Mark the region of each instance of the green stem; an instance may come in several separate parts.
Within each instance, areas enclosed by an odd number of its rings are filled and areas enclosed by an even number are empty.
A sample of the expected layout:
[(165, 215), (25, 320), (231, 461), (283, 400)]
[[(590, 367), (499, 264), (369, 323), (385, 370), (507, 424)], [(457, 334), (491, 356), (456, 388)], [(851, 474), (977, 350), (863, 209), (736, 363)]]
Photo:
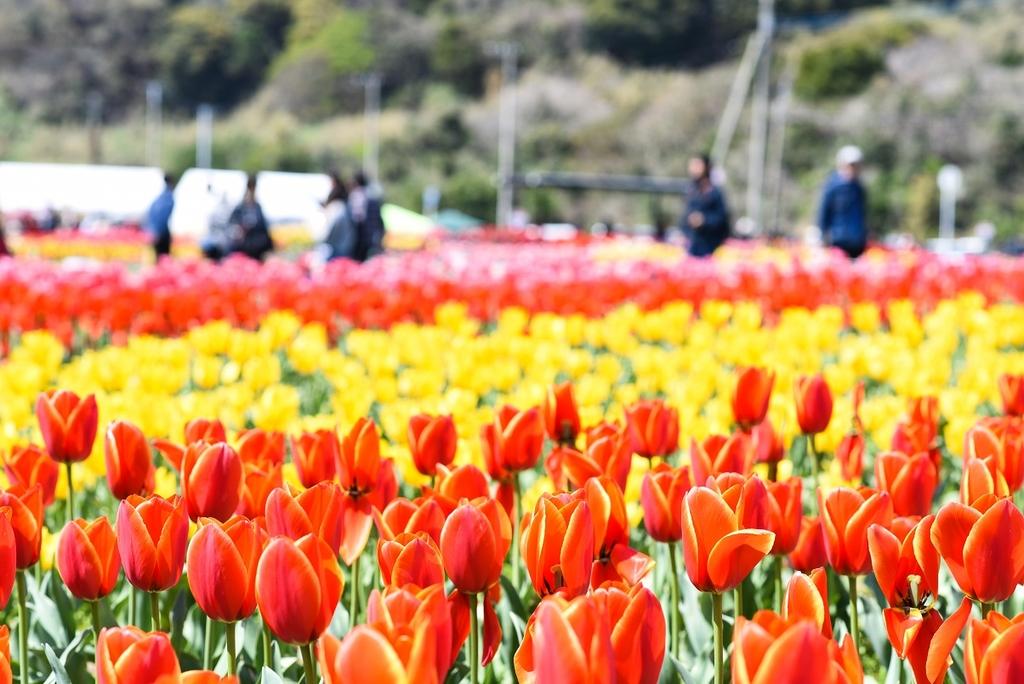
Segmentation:
[(27, 589), (24, 569), (19, 569), (16, 576), (17, 580), (19, 632), (19, 671), (21, 684), (29, 684), (28, 640), (29, 632), (27, 602)]
[(358, 617), (359, 603), (358, 599), (359, 589), (359, 573), (360, 559), (358, 556), (354, 561), (351, 568), (351, 590), (349, 594), (349, 614), (350, 628), (355, 627), (358, 623)]
[(513, 585), (518, 591), (520, 579), (520, 553), (519, 524), (522, 518), (521, 503), (522, 495), (521, 491), (520, 472), (513, 473), (514, 499), (514, 518), (512, 521), (512, 531), (513, 535), (512, 544), (512, 579)]
[(72, 462), (69, 461), (65, 463), (67, 479), (67, 498), (66, 502), (67, 512), (67, 523), (75, 519), (72, 472)]
[(743, 596), (742, 581), (734, 590), (734, 623), (735, 625), (735, 620), (744, 615), (743, 610)]
[(262, 630), (263, 660), (263, 666), (268, 668), (273, 669), (273, 665), (271, 651), (271, 637), (269, 628), (264, 620)]
[(980, 606), (983, 620), (995, 607), (995, 602), (980, 602)]
[(811, 474), (816, 480), (819, 474), (819, 455), (815, 443), (815, 434), (807, 434), (808, 451), (810, 455), (812, 463), (812, 470)]
[(92, 619), (92, 624), (94, 632), (94, 638), (98, 640), (98, 636), (101, 629), (100, 606), (100, 600), (89, 601)]
[(159, 594), (156, 592), (150, 592), (151, 622), (151, 631), (160, 631), (162, 627), (160, 619), (160, 607)]
[(213, 619), (207, 616), (206, 621), (204, 650), (203, 655), (203, 668), (210, 671), (212, 664), (212, 658), (214, 627), (215, 624)]
[(859, 612), (857, 596), (857, 575), (849, 575), (848, 579), (849, 583), (849, 592), (851, 608), (851, 633), (856, 650), (859, 654), (860, 631), (859, 633)]
[(228, 659), (228, 671), (229, 675), (237, 675), (236, 656), (236, 623), (226, 623), (226, 647)]
[(668, 549), (670, 561), (671, 575), (671, 605), (669, 619), (670, 617), (670, 654), (674, 656), (678, 657), (679, 653), (679, 640), (681, 631), (682, 617), (680, 610), (680, 582), (675, 544), (669, 544)]
[(136, 590), (133, 585), (129, 584), (128, 609), (128, 625), (135, 626), (136, 624)]
[(476, 594), (469, 594), (468, 596), (470, 615), (469, 654), (470, 666), (470, 680), (471, 684), (478, 684), (479, 680), (479, 631), (477, 611), (477, 606), (478, 598)]
[(899, 676), (898, 680), (899, 684), (905, 684), (905, 676), (906, 672), (903, 659), (898, 659), (898, 666), (899, 670), (898, 674)]
[(774, 590), (777, 610), (781, 613), (783, 609), (784, 595), (783, 582), (782, 578), (783, 574), (783, 556), (777, 556), (773, 565), (773, 570)]
[(316, 668), (315, 661), (313, 657), (312, 642), (299, 647), (302, 655), (305, 675), (305, 684), (315, 684), (316, 680)]
[(723, 596), (719, 593), (712, 593), (714, 639), (714, 657), (715, 675), (714, 680), (715, 684), (724, 684), (725, 680), (724, 663), (724, 636), (723, 613)]
[(778, 463), (774, 461), (770, 461), (768, 464), (768, 479), (771, 483), (777, 481), (778, 473)]

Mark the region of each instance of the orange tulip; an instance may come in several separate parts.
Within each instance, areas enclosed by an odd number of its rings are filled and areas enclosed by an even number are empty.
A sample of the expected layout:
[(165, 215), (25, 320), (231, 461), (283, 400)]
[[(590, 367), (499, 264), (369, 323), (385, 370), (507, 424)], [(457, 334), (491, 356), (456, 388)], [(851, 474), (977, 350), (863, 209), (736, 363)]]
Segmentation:
[(243, 484), (240, 499), (235, 512), (240, 515), (250, 518), (256, 518), (264, 515), (267, 501), (272, 491), (283, 487), (282, 465), (267, 465), (265, 471), (262, 465), (257, 463), (243, 462)]
[(775, 373), (762, 368), (748, 367), (737, 370), (736, 386), (732, 398), (732, 410), (735, 422), (744, 430), (749, 430), (763, 421), (766, 417), (775, 377)]
[(145, 632), (133, 626), (102, 629), (97, 640), (96, 657), (96, 684), (138, 684), (142, 682), (149, 684), (179, 684), (181, 675), (178, 659), (169, 636), (162, 632)]
[(859, 575), (869, 572), (871, 559), (868, 551), (867, 534), (868, 527), (877, 523), (887, 528), (893, 517), (892, 503), (888, 493), (876, 491), (866, 487), (856, 490), (839, 486), (826, 493), (819, 489), (818, 494), (819, 510), (826, 553), (830, 565), (839, 575)]
[(511, 544), (512, 534), (511, 524), (503, 507), (492, 499), (482, 498), (463, 503), (448, 517), (441, 532), (440, 545), (444, 568), (450, 580), (460, 592), (472, 594), (483, 592), (499, 581), (504, 560)]
[(108, 426), (104, 439), (104, 452), (108, 484), (111, 492), (117, 499), (124, 499), (131, 495), (146, 495), (153, 492), (155, 473), (150, 446), (141, 430), (131, 423), (124, 421), (114, 421)]
[(339, 486), (333, 482), (322, 482), (294, 496), (284, 489), (275, 489), (268, 495), (265, 513), (267, 528), (271, 536), (285, 536), (296, 541), (309, 534), (313, 534), (326, 542), (329, 548), (336, 553), (340, 549), (343, 520), (341, 514), (343, 496)]
[(679, 446), (679, 424), (678, 411), (673, 407), (669, 407), (662, 399), (640, 400), (625, 409), (627, 428), (634, 453), (647, 458), (663, 456), (667, 456), (675, 452)]
[(623, 492), (610, 477), (589, 479), (572, 497), (587, 500), (594, 529), (594, 565), (591, 577), (591, 587), (596, 588), (610, 582), (614, 583), (623, 582), (629, 586), (639, 583), (654, 568), (654, 560), (629, 546), (629, 522)]
[(644, 524), (649, 536), (656, 541), (669, 543), (681, 540), (682, 534), (680, 515), (680, 503), (685, 495), (693, 486), (689, 466), (673, 468), (662, 462), (646, 473), (641, 486), (641, 502), (644, 513)]
[(781, 434), (775, 430), (770, 419), (766, 418), (753, 428), (751, 433), (756, 463), (762, 463), (777, 464), (785, 458), (785, 445)]
[(433, 489), (436, 499), (446, 515), (453, 511), (461, 499), (471, 499), (490, 496), (489, 483), (487, 475), (473, 464), (465, 464), (452, 469), (442, 466), (438, 467)]
[(790, 624), (800, 620), (808, 620), (815, 624), (821, 634), (830, 640), (833, 635), (828, 594), (827, 574), (823, 568), (817, 568), (808, 575), (800, 572), (795, 572), (787, 584), (782, 606), (782, 618)]
[(236, 451), (244, 464), (257, 466), (264, 470), (270, 470), (284, 463), (285, 457), (285, 435), (279, 432), (250, 429), (239, 433), (237, 437)]
[(835, 457), (840, 466), (841, 477), (845, 480), (857, 482), (861, 481), (863, 472), (863, 458), (866, 446), (865, 439), (862, 433), (858, 431), (853, 431), (844, 436), (836, 450)]
[(522, 557), (536, 592), (542, 597), (557, 592), (569, 598), (585, 593), (590, 585), (594, 553), (594, 526), (587, 501), (572, 498), (567, 494), (554, 495), (546, 494), (540, 498), (532, 512), (527, 512), (521, 521), (519, 538)]
[(222, 676), (213, 671), (203, 670), (194, 670), (183, 673), (180, 680), (180, 684), (239, 684), (238, 676), (228, 675)]
[(1020, 416), (1024, 415), (1024, 375), (1018, 374), (1014, 375), (1010, 374), (1004, 374), (1000, 376), (998, 384), (1005, 415)]
[(965, 458), (963, 465), (964, 471), (961, 478), (960, 502), (981, 511), (987, 510), (997, 499), (1009, 497), (1010, 493), (1008, 485), (1005, 478), (999, 469), (996, 459), (990, 458)]
[(999, 602), (1007, 599), (1024, 576), (1024, 517), (1009, 499), (1000, 499), (983, 513), (956, 502), (947, 503), (937, 513), (930, 532), (931, 539), (963, 593), (983, 603)]
[(686, 494), (682, 509), (682, 539), (686, 571), (692, 583), (700, 591), (721, 593), (737, 587), (770, 551), (775, 541), (774, 533), (761, 529), (740, 529), (738, 517), (718, 492), (706, 487), (695, 487)]
[(1011, 492), (1016, 492), (1024, 483), (1024, 427), (1024, 421), (1008, 418), (982, 419), (968, 431), (965, 440), (965, 461), (977, 458), (991, 458), (1005, 479)]
[(415, 467), (423, 475), (435, 476), (437, 465), (449, 466), (455, 457), (458, 441), (455, 423), (450, 415), (432, 417), (424, 414), (420, 414), (410, 417), (408, 431), (409, 445)]
[(821, 523), (817, 517), (805, 516), (802, 520), (797, 545), (789, 555), (790, 563), (794, 570), (808, 574), (817, 568), (823, 568), (828, 561), (824, 543), (824, 535)]
[(488, 474), (493, 481), (498, 483), (494, 496), (502, 505), (509, 516), (513, 516), (515, 489), (513, 482), (513, 474), (506, 466), (502, 458), (500, 430), (493, 422), (484, 425), (480, 430), (481, 448)]
[(10, 507), (2, 506), (0, 510), (0, 608), (6, 607), (15, 586), (17, 567), (17, 545), (11, 521), (12, 513)]
[(626, 684), (653, 684), (658, 681), (666, 646), (666, 621), (662, 607), (654, 592), (638, 584), (628, 590), (613, 586), (594, 590), (591, 596), (598, 610), (611, 625), (611, 641), (615, 662), (617, 681)]
[(350, 682), (365, 682), (375, 684), (438, 684), (440, 680), (431, 658), (435, 649), (436, 637), (432, 629), (422, 628), (412, 634), (412, 643), (398, 649), (379, 631), (364, 625), (353, 627), (342, 642), (325, 632), (318, 643), (317, 655), (324, 684), (346, 684)]
[[(423, 678), (414, 681), (431, 681), (433, 674), (439, 682), (443, 682), (461, 646), (456, 639), (453, 613), (442, 583), (414, 590), (408, 589), (389, 589), (382, 592), (375, 590), (370, 595), (367, 608), (367, 625), (380, 633), (403, 654), (408, 652), (407, 644), (413, 643), (413, 649), (422, 648), (424, 652), (417, 656), (418, 668)], [(430, 633), (433, 639), (417, 643), (424, 633)]]
[(41, 545), (44, 512), (41, 487), (37, 484), (27, 488), (15, 485), (0, 494), (0, 507), (10, 507), (10, 520), (16, 548), (17, 569), (24, 569), (32, 566), (39, 560)]
[(379, 538), (377, 545), (377, 556), (382, 582), (385, 587), (402, 588), (409, 584), (421, 588), (436, 584), (444, 584), (444, 572), (440, 551), (436, 543), (425, 533), (403, 533), (389, 539)]
[(496, 412), (493, 432), (489, 433), (489, 446), (493, 451), (491, 458), (496, 460), (505, 471), (513, 473), (534, 468), (543, 450), (545, 434), (544, 425), (539, 409), (535, 407), (524, 411), (520, 411), (511, 406), (505, 405)]
[(235, 516), (224, 522), (209, 518), (202, 519), (198, 530), (190, 542), (187, 553), (188, 570), (187, 577), (191, 592), (200, 608), (208, 617), (223, 622), (233, 622), (244, 619), (253, 613), (256, 607), (255, 580), (258, 561), (267, 541), (267, 535), (257, 523), (239, 516)]
[[(413, 501), (402, 498), (394, 499), (381, 513), (374, 509), (374, 518), (381, 540), (393, 539), (401, 533), (424, 533), (436, 543), (439, 542), (441, 529), (446, 518), (445, 509), (437, 497), (425, 496)], [(483, 490), (486, 496), (486, 482)]]
[(309, 534), (296, 541), (283, 537), (273, 538), (263, 552), (257, 565), (255, 585), (256, 600), (262, 617), (272, 632), (283, 641), (294, 644), (305, 644), (316, 640), (327, 629), (342, 594), (344, 579), (332, 549), (319, 537)]
[(383, 508), (387, 503), (381, 495), (381, 487), (386, 483), (391, 461), (382, 462), (380, 455), (380, 439), (375, 422), (366, 418), (360, 418), (345, 437), (341, 445), (341, 456), (339, 462), (339, 477), (342, 490), (342, 536), (340, 552), (345, 564), (351, 566), (365, 547), (373, 524), (372, 511), (373, 507)]
[(309, 488), (321, 482), (336, 479), (340, 460), (340, 444), (336, 432), (330, 429), (321, 429), (314, 432), (303, 433), (297, 438), (290, 438), (292, 460), (295, 466), (299, 479), (303, 486)]
[(711, 436), (702, 443), (691, 439), (690, 457), (694, 483), (702, 485), (706, 484), (708, 478), (724, 473), (738, 473), (748, 476), (752, 471), (755, 453), (753, 439), (747, 434), (740, 431), (727, 438), (717, 435)]
[(218, 420), (212, 420), (201, 418), (197, 418), (187, 422), (184, 428), (184, 445), (178, 445), (168, 440), (153, 439), (152, 445), (161, 453), (174, 469), (180, 471), (183, 458), (188, 446), (197, 442), (205, 442), (209, 444), (223, 443), (227, 441), (225, 426)]
[(210, 444), (197, 442), (189, 446), (182, 461), (182, 475), (181, 479), (182, 493), (188, 515), (195, 522), (201, 517), (211, 517), (224, 522), (235, 512), (241, 498), (243, 486), (243, 467), (237, 452), (225, 443)]
[(632, 446), (626, 433), (612, 429), (609, 433), (589, 439), (584, 453), (572, 447), (559, 445), (551, 450), (545, 460), (545, 469), (558, 488), (570, 490), (581, 485), (591, 478), (606, 475), (614, 479), (620, 488), (624, 488), (629, 474), (632, 456)]
[(28, 444), (12, 447), (10, 458), (4, 458), (4, 471), (11, 485), (19, 485), (26, 488), (39, 484), (42, 490), (44, 508), (49, 506), (53, 502), (60, 469), (58, 464), (48, 456), (47, 452), (37, 445)]
[(573, 390), (572, 383), (564, 382), (549, 388), (545, 397), (542, 409), (546, 433), (549, 438), (561, 444), (574, 445), (581, 428), (580, 421)]
[(766, 503), (768, 515), (766, 529), (775, 533), (775, 541), (771, 551), (772, 555), (788, 555), (797, 547), (802, 527), (802, 481), (796, 476), (783, 481), (766, 483), (768, 498)]
[(50, 457), (61, 463), (69, 463), (83, 461), (90, 455), (96, 437), (98, 421), (98, 410), (95, 397), (90, 395), (83, 399), (73, 392), (62, 390), (51, 390), (39, 395), (35, 407), (36, 414), (42, 436)]
[(910, 457), (903, 453), (890, 451), (879, 454), (875, 461), (875, 471), (877, 488), (890, 494), (895, 515), (901, 516), (916, 515), (923, 516), (928, 514), (931, 510), (934, 492), (938, 484), (938, 475), (928, 454), (923, 452)]
[(931, 459), (938, 473), (941, 465), (941, 454), (936, 446), (936, 440), (938, 435), (939, 411), (937, 397), (927, 396), (909, 399), (907, 417), (896, 424), (891, 444), (893, 450), (912, 455), (927, 453)]
[(12, 684), (13, 680), (13, 674), (11, 665), (10, 646), (9, 642), (10, 638), (9, 628), (6, 626), (0, 626), (0, 683), (7, 684)]
[(93, 601), (103, 598), (112, 592), (117, 583), (121, 569), (115, 533), (107, 517), (100, 517), (92, 521), (86, 521), (80, 518), (67, 523), (60, 536), (56, 556), (56, 565), (61, 578), (71, 594), (82, 600)]
[(847, 634), (841, 647), (822, 635), (811, 620), (786, 621), (771, 611), (759, 611), (751, 620), (741, 616), (737, 619), (733, 639), (733, 683), (769, 684), (779, 682), (810, 682), (860, 684), (863, 680), (863, 673), (852, 639)]
[(802, 376), (796, 379), (795, 386), (797, 420), (801, 430), (804, 434), (811, 435), (825, 431), (831, 420), (833, 405), (832, 394), (823, 376), (819, 374), (814, 376)]
[(169, 500), (158, 496), (147, 497), (130, 496), (119, 503), (116, 524), (116, 534), (120, 559), (128, 581), (136, 587), (149, 592), (164, 591), (176, 585), (181, 576), (186, 552), (188, 529), (188, 520), (181, 497), (176, 496)]
[(748, 477), (735, 473), (724, 473), (716, 477), (708, 479), (707, 486), (719, 493), (732, 510), (736, 513), (738, 523), (741, 529), (768, 529), (770, 524), (770, 497), (765, 483), (757, 476)]

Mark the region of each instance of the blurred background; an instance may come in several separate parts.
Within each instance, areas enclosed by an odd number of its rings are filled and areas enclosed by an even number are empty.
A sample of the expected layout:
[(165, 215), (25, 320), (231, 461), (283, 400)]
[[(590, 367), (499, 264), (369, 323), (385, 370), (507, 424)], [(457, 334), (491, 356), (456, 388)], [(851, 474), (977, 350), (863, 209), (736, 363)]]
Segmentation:
[[(750, 232), (794, 234), (813, 222), (821, 187), (842, 144), (861, 147), (871, 229), (924, 241), (938, 231), (940, 204), (936, 174), (944, 164), (961, 168), (955, 223), (1013, 248), (1024, 209), (1024, 41), (1021, 2), (872, 2), (868, 0), (331, 0), (0, 0), (0, 161), (158, 166), (179, 175), (196, 166), (245, 171), (316, 172), (365, 168), (383, 186), (388, 202), (428, 215), (451, 209), (479, 222), (604, 223), (642, 232), (677, 220), (683, 207), (675, 180), (685, 178), (689, 156), (707, 151), (719, 163), (733, 213)], [(15, 209), (18, 199), (0, 183), (0, 207)], [(504, 187), (511, 193), (504, 210), (498, 196)]]

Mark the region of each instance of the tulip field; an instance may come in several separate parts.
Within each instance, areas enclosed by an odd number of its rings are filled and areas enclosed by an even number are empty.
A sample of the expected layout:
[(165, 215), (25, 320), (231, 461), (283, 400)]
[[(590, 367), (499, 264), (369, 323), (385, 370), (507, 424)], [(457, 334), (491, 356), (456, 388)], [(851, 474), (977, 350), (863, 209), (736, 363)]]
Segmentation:
[(41, 260), (0, 260), (0, 682), (202, 683), (537, 683), (1006, 683), (1024, 680), (1024, 322), (1024, 262), (1006, 257), (945, 258), (923, 253), (871, 251), (857, 263), (820, 251), (731, 246), (712, 261), (691, 261), (671, 247), (621, 241), (508, 245), (480, 241), (318, 268), (300, 261), (70, 265)]

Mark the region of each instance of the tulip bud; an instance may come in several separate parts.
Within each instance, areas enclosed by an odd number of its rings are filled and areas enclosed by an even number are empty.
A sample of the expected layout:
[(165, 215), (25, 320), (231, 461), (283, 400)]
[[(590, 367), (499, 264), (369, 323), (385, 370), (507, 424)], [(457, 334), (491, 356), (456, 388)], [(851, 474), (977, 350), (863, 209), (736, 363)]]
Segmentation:
[(114, 529), (106, 517), (99, 517), (92, 521), (77, 519), (68, 523), (61, 533), (57, 549), (56, 564), (61, 578), (71, 594), (82, 600), (93, 601), (103, 598), (112, 592), (116, 585), (121, 571), (121, 566)]
[(82, 399), (72, 392), (64, 390), (51, 390), (39, 395), (35, 409), (43, 439), (51, 458), (62, 463), (69, 463), (83, 461), (90, 455), (97, 432), (98, 412), (95, 397), (90, 395)]

